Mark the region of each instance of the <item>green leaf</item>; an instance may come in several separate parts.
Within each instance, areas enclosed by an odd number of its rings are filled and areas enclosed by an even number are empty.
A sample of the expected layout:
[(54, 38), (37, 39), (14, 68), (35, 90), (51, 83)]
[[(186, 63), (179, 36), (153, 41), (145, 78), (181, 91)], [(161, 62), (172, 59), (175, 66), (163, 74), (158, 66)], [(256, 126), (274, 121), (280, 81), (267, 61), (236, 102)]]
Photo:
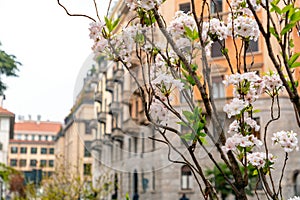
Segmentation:
[(118, 18), (118, 19), (114, 21), (112, 25), (112, 29), (114, 30), (118, 24), (120, 20), (120, 18)]
[(290, 21), (292, 21), (289, 23), (295, 23), (299, 21), (300, 19), (300, 12), (298, 9), (298, 11), (293, 13), (290, 17)]
[(300, 55), (300, 52), (293, 54), (288, 61), (289, 68), (299, 57)]
[(188, 127), (188, 126), (185, 122), (179, 121), (181, 122), (176, 122), (177, 124), (182, 125)]
[(190, 141), (194, 140), (195, 136), (195, 135), (191, 133), (187, 133), (187, 134), (180, 136), (180, 137), (186, 141)]
[(289, 67), (291, 68), (295, 68), (300, 66), (300, 62), (296, 62), (294, 63)]
[(290, 23), (286, 25), (282, 30), (280, 34), (283, 35), (290, 31), (296, 24), (297, 23)]
[(193, 119), (193, 113), (192, 113), (188, 111), (182, 111), (183, 114), (189, 122), (190, 121)]
[(294, 7), (292, 6), (294, 5), (290, 4), (286, 6), (282, 9), (282, 13), (286, 13), (286, 12), (290, 11), (290, 9)]
[(252, 174), (254, 176), (258, 175), (258, 171), (259, 170), (255, 169)]
[(272, 2), (271, 5), (272, 7), (270, 11), (273, 12), (275, 11), (276, 13), (281, 14), (282, 14), (282, 10), (275, 4)]
[(276, 32), (274, 27), (270, 27), (270, 29), (269, 30), (272, 35), (275, 36), (276, 39), (279, 40), (279, 36)]

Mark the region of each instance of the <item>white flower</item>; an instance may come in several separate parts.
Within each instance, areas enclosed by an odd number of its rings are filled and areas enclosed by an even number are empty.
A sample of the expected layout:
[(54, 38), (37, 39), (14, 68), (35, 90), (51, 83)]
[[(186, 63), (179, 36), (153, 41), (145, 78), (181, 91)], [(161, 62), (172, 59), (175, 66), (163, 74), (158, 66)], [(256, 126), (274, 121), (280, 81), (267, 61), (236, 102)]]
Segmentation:
[(89, 35), (91, 39), (94, 39), (92, 40), (96, 41), (100, 38), (101, 38), (102, 31), (105, 24), (102, 22), (94, 22), (90, 23), (90, 29), (89, 27), (90, 33), (90, 35)]
[(223, 109), (225, 113), (226, 112), (228, 116), (228, 118), (232, 118), (230, 117), (233, 116), (240, 114), (240, 113), (247, 105), (244, 101), (237, 98), (234, 98), (231, 102), (231, 103), (225, 105)]
[(274, 133), (273, 134), (272, 140), (274, 145), (277, 144), (279, 144), (284, 150), (284, 151), (288, 153), (294, 151), (294, 150), (298, 151), (299, 150), (298, 143), (297, 134), (295, 133), (291, 130), (292, 131), (282, 131)]
[[(254, 166), (258, 168), (264, 167), (264, 166), (266, 163), (266, 153), (262, 152), (255, 152), (251, 153), (248, 153), (247, 156), (248, 163), (249, 163)], [(270, 153), (268, 153), (268, 160), (271, 162), (275, 162), (276, 158)]]
[(287, 200), (300, 200), (300, 197), (298, 196), (293, 196), (295, 197), (291, 197)]

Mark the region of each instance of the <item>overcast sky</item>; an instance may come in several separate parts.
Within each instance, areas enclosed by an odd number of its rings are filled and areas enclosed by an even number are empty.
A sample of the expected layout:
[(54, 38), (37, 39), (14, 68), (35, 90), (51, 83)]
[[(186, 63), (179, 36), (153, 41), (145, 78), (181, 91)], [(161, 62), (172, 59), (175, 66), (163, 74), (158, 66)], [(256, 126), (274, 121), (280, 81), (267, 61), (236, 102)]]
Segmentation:
[[(88, 31), (90, 20), (86, 18), (68, 16), (55, 0), (0, 0), (0, 41), (2, 44), (1, 49), (5, 50), (7, 53), (15, 55), (22, 64), (19, 68), (19, 77), (5, 80), (8, 85), (8, 89), (5, 93), (6, 99), (3, 104), (3, 107), (16, 114), (16, 119), (18, 119), (18, 115), (23, 115), (26, 119), (30, 114), (34, 120), (37, 115), (42, 115), (42, 120), (63, 121), (64, 117), (68, 115), (74, 100), (74, 93), (77, 77), (82, 67), (88, 68), (90, 64), (83, 65), (91, 54), (91, 47), (93, 42), (89, 38), (89, 31)], [(94, 5), (92, 0), (60, 0), (72, 13), (86, 14), (95, 17)], [(102, 10), (106, 10), (107, 0), (97, 0)]]

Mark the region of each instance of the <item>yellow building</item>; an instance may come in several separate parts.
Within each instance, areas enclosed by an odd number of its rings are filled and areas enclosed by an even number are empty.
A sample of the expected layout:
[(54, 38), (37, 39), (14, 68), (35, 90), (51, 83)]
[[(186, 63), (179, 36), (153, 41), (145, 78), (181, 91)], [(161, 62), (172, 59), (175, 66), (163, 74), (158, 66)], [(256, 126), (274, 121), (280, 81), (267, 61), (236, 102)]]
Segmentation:
[(58, 122), (43, 121), (37, 120), (38, 121), (29, 120), (27, 121), (20, 121), (15, 123), (14, 130), (14, 138), (9, 141), (9, 145), (8, 162), (10, 166), (20, 171), (25, 172), (29, 172), (33, 170), (40, 169), (42, 170), (44, 176), (50, 176), (54, 170), (55, 158), (55, 154), (54, 141), (56, 137), (61, 130), (62, 125)]

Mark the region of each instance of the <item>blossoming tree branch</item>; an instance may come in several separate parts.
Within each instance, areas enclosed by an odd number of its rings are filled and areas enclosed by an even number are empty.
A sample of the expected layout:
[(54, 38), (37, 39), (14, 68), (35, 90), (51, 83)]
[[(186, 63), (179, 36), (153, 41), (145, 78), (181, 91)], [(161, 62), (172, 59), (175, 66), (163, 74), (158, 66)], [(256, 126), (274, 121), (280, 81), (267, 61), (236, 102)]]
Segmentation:
[[(289, 153), (298, 150), (298, 144), (297, 133), (288, 129), (273, 133), (268, 131), (268, 127), (273, 124), (281, 117), (279, 99), (280, 93), (287, 93), (294, 108), (296, 120), (299, 126), (300, 102), (298, 91), (298, 82), (295, 78), (295, 71), (300, 64), (298, 60), (300, 53), (294, 51), (293, 32), (297, 29), (300, 18), (300, 10), (292, 0), (235, 0), (227, 1), (228, 13), (224, 16), (220, 13), (210, 14), (212, 4), (206, 1), (190, 1), (191, 9), (189, 13), (178, 11), (170, 22), (166, 22), (159, 8), (169, 1), (157, 0), (124, 0), (133, 17), (121, 25), (120, 20), (108, 16), (103, 19), (96, 19), (83, 15), (76, 15), (87, 17), (92, 20), (90, 28), (90, 38), (94, 41), (93, 50), (96, 56), (103, 56), (115, 62), (120, 62), (137, 83), (140, 97), (143, 103), (145, 114), (148, 120), (160, 134), (163, 142), (182, 157), (181, 161), (171, 161), (188, 165), (194, 175), (204, 199), (218, 199), (217, 192), (205, 173), (205, 169), (196, 153), (198, 149), (202, 149), (230, 186), (238, 200), (247, 199), (246, 188), (249, 184), (249, 177), (250, 169), (254, 169), (251, 173), (257, 177), (256, 191), (258, 183), (262, 184), (265, 199), (283, 199), (282, 188), (282, 182), (287, 164)], [(221, 118), (218, 114), (214, 97), (211, 76), (211, 64), (209, 60), (213, 43), (218, 43), (223, 56), (225, 57), (230, 74), (225, 76), (224, 85), (232, 89), (232, 99), (224, 105), (223, 110), (227, 115), (227, 120), (231, 121), (229, 127), (222, 127)], [(251, 42), (258, 40), (260, 37), (266, 45), (270, 62), (269, 71), (261, 76), (250, 70), (254, 64), (254, 59), (247, 59), (248, 51)], [(263, 128), (254, 119), (255, 113), (259, 112), (254, 105), (263, 95), (269, 97), (270, 107), (270, 119)], [(285, 152), (285, 158), (280, 168), (276, 167), (277, 156), (271, 152), (269, 145), (273, 145)], [(187, 154), (173, 144), (169, 137), (173, 134), (178, 135), (178, 140), (182, 140)], [(175, 100), (179, 95), (183, 96), (188, 106), (183, 107), (176, 105)], [(219, 162), (224, 163), (234, 176), (232, 180), (221, 169)], [(229, 49), (223, 41), (230, 37), (234, 46)], [(184, 126), (189, 129), (189, 133), (183, 134), (178, 129), (178, 125)], [(142, 82), (137, 78), (136, 67), (142, 72)], [(209, 127), (212, 123), (219, 136), (214, 135)], [(209, 139), (215, 148), (212, 152), (206, 143)], [(199, 94), (202, 99), (198, 102), (194, 101), (194, 94)], [(263, 134), (259, 139), (254, 133), (261, 129)], [(267, 18), (262, 20), (259, 13), (263, 13)], [(280, 174), (278, 179), (273, 178), (274, 173)], [(71, 15), (63, 5), (57, 2)]]

